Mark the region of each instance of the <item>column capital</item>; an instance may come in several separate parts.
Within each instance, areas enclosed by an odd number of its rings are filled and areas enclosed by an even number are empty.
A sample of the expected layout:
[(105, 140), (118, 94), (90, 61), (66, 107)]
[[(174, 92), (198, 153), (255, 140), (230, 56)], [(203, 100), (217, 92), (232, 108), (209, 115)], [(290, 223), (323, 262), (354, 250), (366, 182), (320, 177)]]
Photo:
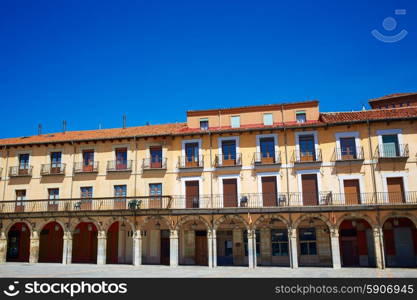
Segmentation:
[(98, 234), (97, 238), (100, 239), (106, 239), (107, 237), (107, 232), (104, 230), (100, 230), (99, 232), (98, 230)]
[(338, 228), (331, 228), (330, 231), (331, 238), (339, 238), (339, 232)]
[(39, 234), (37, 230), (32, 230), (30, 237), (31, 240), (38, 240), (39, 238)]
[(175, 230), (170, 230), (170, 238), (174, 238), (178, 239), (178, 230), (173, 229)]
[(380, 237), (382, 234), (382, 227), (378, 226), (374, 226), (376, 227), (373, 227), (373, 230), (372, 228), (374, 236), (376, 236)]
[(7, 238), (5, 233), (2, 229), (2, 231), (0, 231), (0, 240), (7, 240)]
[(292, 227), (289, 227), (288, 230), (288, 234), (290, 238), (296, 238), (297, 234), (297, 229)]
[(248, 239), (252, 239), (256, 238), (256, 231), (252, 229), (251, 229), (247, 231), (247, 235)]
[(64, 231), (63, 237), (64, 241), (65, 239), (68, 240), (72, 240), (72, 232), (70, 231)]
[(216, 230), (214, 229), (209, 230), (211, 229), (207, 230), (207, 237), (211, 239), (216, 238)]
[(135, 239), (140, 239), (142, 238), (141, 231), (142, 230), (137, 229), (139, 230), (135, 230), (133, 237)]

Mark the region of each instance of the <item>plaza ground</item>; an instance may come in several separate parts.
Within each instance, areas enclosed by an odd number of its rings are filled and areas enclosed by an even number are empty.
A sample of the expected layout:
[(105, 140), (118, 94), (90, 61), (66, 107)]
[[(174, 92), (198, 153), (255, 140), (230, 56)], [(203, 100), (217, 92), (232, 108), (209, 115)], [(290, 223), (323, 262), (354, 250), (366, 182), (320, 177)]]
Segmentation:
[(39, 277), (52, 278), (56, 277), (73, 278), (82, 278), (89, 277), (93, 278), (106, 277), (163, 278), (185, 278), (189, 277), (196, 278), (256, 278), (271, 277), (275, 278), (284, 277), (369, 277), (382, 278), (413, 277), (417, 278), (417, 269), (388, 268), (383, 270), (372, 268), (343, 268), (339, 269), (327, 268), (300, 268), (296, 269), (273, 267), (258, 267), (255, 269), (250, 269), (246, 267), (219, 267), (212, 269), (207, 267), (195, 266), (182, 266), (174, 267), (155, 265), (144, 265), (137, 267), (130, 265), (106, 265), (84, 264), (75, 264), (65, 265), (52, 263), (44, 264), (14, 263), (7, 263), (0, 265), (0, 277)]

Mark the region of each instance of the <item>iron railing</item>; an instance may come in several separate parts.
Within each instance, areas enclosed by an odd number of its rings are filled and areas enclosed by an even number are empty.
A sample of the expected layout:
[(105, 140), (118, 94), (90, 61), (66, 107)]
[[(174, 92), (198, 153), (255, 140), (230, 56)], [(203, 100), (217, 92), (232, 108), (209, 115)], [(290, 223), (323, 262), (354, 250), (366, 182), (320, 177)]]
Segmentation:
[(164, 170), (167, 169), (167, 158), (165, 157), (154, 157), (152, 158), (144, 158), (143, 161), (142, 168), (145, 170), (149, 170), (160, 169)]
[(321, 192), (316, 195), (305, 194), (297, 192), (283, 193), (247, 193), (235, 195), (223, 194), (188, 196), (168, 196), (164, 195), (158, 196), (123, 197), (93, 198), (55, 199), (25, 200), (0, 201), (0, 213), (17, 213), (48, 212), (55, 211), (59, 212), (96, 211), (134, 211), (158, 209), (227, 209), (232, 208), (237, 209), (260, 208), (297, 207), (316, 207), (337, 206), (341, 207), (387, 205), (417, 205), (417, 191), (412, 192), (382, 193), (354, 193), (350, 194), (327, 192)]
[(42, 164), (41, 167), (41, 174), (42, 176), (47, 175), (61, 175), (65, 174), (65, 172), (66, 164), (62, 163), (54, 163), (52, 164)]
[(235, 154), (221, 154), (223, 155), (216, 154), (215, 156), (215, 160), (214, 164), (216, 168), (221, 167), (240, 166), (242, 165), (242, 155), (241, 153), (237, 153)]
[(9, 175), (10, 177), (27, 176), (32, 176), (32, 173), (33, 167), (27, 164), (23, 164), (25, 165), (14, 166), (10, 167), (9, 170)]
[(178, 168), (203, 168), (204, 166), (204, 157), (201, 155), (197, 156), (180, 156), (178, 160)]
[(269, 152), (258, 152), (254, 153), (254, 164), (257, 165), (261, 165), (280, 164), (281, 162), (281, 160), (280, 151), (276, 151), (271, 153)]
[(133, 166), (132, 160), (116, 160), (112, 161), (108, 161), (107, 164), (107, 171), (110, 172), (115, 172), (132, 171), (132, 164)]
[(363, 147), (356, 147), (354, 148), (335, 148), (332, 158), (332, 161), (337, 162), (343, 161), (347, 161), (364, 160)]
[(97, 161), (92, 161), (90, 162), (76, 162), (74, 163), (73, 172), (76, 173), (97, 173), (99, 169), (99, 162)]
[(322, 154), (321, 149), (318, 148), (313, 151), (309, 151), (297, 150), (294, 151), (292, 157), (292, 162), (295, 163), (307, 163), (322, 162)]
[(408, 144), (381, 144), (383, 145), (378, 145), (376, 150), (375, 153), (375, 157), (379, 159), (383, 159), (404, 158), (408, 158), (409, 156), (409, 151)]

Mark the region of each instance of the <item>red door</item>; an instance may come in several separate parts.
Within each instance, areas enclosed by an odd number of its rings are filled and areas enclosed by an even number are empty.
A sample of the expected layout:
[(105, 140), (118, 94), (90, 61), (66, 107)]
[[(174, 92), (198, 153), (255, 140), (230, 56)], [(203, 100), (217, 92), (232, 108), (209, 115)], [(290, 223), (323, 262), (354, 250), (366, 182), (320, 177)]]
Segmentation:
[(73, 242), (72, 263), (97, 263), (97, 230), (96, 226), (92, 223), (82, 222), (77, 226), (73, 235)]
[(196, 265), (208, 265), (208, 251), (207, 232), (205, 231), (196, 231), (195, 234), (195, 259)]
[(238, 206), (237, 185), (237, 179), (223, 179), (223, 201), (224, 207), (236, 207)]
[(42, 230), (40, 234), (39, 262), (59, 263), (62, 262), (63, 246), (63, 230), (59, 223), (55, 222), (51, 222), (46, 224)]
[(107, 236), (106, 257), (106, 263), (109, 264), (117, 264), (118, 262), (118, 248), (119, 228), (119, 222), (114, 222), (110, 227), (108, 230)]
[(161, 236), (160, 243), (160, 263), (163, 265), (169, 265), (170, 263), (170, 231), (168, 230), (161, 230), (160, 232)]
[(262, 179), (262, 188), (263, 206), (277, 206), (277, 193), (276, 176), (272, 176), (268, 177), (261, 177)]
[(302, 187), (303, 205), (307, 206), (316, 205), (318, 204), (318, 192), (317, 179), (317, 175), (315, 174), (303, 174), (301, 175), (302, 183)]
[(6, 256), (7, 261), (16, 262), (29, 262), (30, 244), (30, 231), (25, 223), (17, 223), (11, 227), (8, 234), (7, 253), (7, 258)]
[(186, 181), (185, 185), (186, 189), (186, 208), (198, 208), (199, 206), (199, 181)]
[(342, 265), (345, 267), (359, 266), (358, 246), (357, 243), (356, 238), (348, 238), (342, 237), (341, 243), (342, 261)]

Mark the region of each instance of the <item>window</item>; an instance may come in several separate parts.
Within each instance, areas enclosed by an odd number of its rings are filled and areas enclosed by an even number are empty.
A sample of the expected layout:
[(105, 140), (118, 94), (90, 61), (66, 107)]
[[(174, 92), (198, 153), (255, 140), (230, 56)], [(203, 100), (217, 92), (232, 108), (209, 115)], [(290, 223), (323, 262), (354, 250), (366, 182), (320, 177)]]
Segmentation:
[(299, 157), (301, 161), (315, 161), (315, 146), (314, 135), (301, 135), (299, 137), (300, 157)]
[(126, 197), (127, 186), (125, 185), (115, 185), (114, 188), (114, 196), (117, 197)]
[(17, 201), (16, 205), (19, 206), (23, 206), (25, 205), (26, 195), (26, 190), (16, 190), (16, 203)]
[(50, 201), (47, 203), (52, 204), (57, 204), (59, 203), (55, 200), (59, 199), (59, 189), (57, 188), (51, 188), (49, 189), (48, 190), (48, 199), (53, 201)]
[(123, 170), (127, 169), (127, 148), (118, 148), (115, 150), (116, 160), (116, 169), (119, 170)]
[(222, 149), (223, 159), (226, 160), (235, 160), (236, 158), (236, 141), (234, 140), (225, 140), (223, 141), (222, 142)]
[(263, 115), (263, 119), (264, 125), (269, 126), (269, 125), (273, 125), (273, 117), (272, 113), (266, 113)]
[(341, 158), (344, 159), (356, 159), (357, 153), (356, 154), (356, 149), (355, 138), (353, 137), (347, 137), (345, 138), (340, 138), (340, 144)]
[(285, 229), (272, 229), (271, 232), (271, 238), (272, 256), (287, 256), (289, 255), (288, 248), (288, 231)]
[(262, 138), (260, 139), (260, 143), (261, 159), (270, 158), (275, 158), (275, 142), (273, 137), (269, 137), (267, 138)]
[(89, 199), (93, 197), (93, 188), (91, 187), (81, 187), (81, 198), (85, 199)]
[(150, 167), (153, 168), (162, 168), (162, 147), (160, 146), (154, 146), (150, 148), (151, 163)]
[(305, 123), (306, 121), (306, 115), (305, 111), (297, 111), (296, 114), (296, 119), (297, 123)]
[(189, 163), (198, 162), (199, 158), (199, 143), (186, 143), (185, 145), (186, 163)]
[(200, 129), (203, 130), (208, 130), (209, 128), (209, 122), (208, 118), (204, 118), (200, 119)]
[(19, 157), (19, 169), (21, 170), (25, 170), (29, 169), (29, 159), (30, 155), (27, 153), (23, 154), (20, 154)]
[(382, 140), (383, 146), (382, 144), (383, 152), (383, 156), (386, 157), (394, 157), (399, 156), (400, 152), (398, 138), (397, 134), (390, 134), (388, 135), (382, 135)]
[(92, 166), (94, 162), (94, 150), (84, 150), (82, 156), (83, 154), (83, 166)]
[(150, 196), (161, 196), (162, 194), (162, 184), (160, 183), (151, 183), (153, 184), (149, 184), (149, 192)]
[[(256, 237), (256, 255), (259, 256), (260, 256), (260, 231), (258, 230), (255, 231)], [(248, 242), (247, 231), (246, 229), (243, 233), (244, 246), (245, 256), (248, 256)]]
[(300, 245), (301, 255), (317, 255), (317, 247), (316, 236), (316, 232), (315, 228), (300, 228), (299, 231), (299, 235)]
[(51, 152), (50, 156), (52, 167), (60, 166), (61, 162), (62, 153), (60, 152)]
[(234, 128), (239, 128), (240, 126), (240, 116), (232, 116), (231, 119), (231, 127)]

